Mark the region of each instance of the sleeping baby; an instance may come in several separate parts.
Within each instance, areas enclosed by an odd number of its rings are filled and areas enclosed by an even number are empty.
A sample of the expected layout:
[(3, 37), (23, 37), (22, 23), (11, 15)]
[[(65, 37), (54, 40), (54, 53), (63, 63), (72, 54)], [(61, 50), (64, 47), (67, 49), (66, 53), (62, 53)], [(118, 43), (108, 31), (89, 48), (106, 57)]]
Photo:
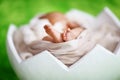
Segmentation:
[[(118, 28), (112, 26), (107, 24), (101, 25), (101, 27), (91, 28), (86, 27), (79, 19), (80, 18), (78, 14), (76, 19), (76, 17), (70, 18), (75, 15), (70, 12), (67, 14), (66, 15), (59, 12), (52, 12), (40, 16), (28, 25), (26, 25), (15, 31), (14, 38), (14, 42), (17, 50), (22, 59), (24, 59), (24, 60), (41, 52), (46, 50), (48, 51), (58, 59), (66, 65), (69, 66), (73, 64), (77, 61), (82, 57), (96, 46), (96, 44), (100, 44), (101, 45), (107, 49), (113, 52), (115, 49), (117, 45), (120, 40), (120, 33)], [(86, 21), (87, 23), (87, 20)]]

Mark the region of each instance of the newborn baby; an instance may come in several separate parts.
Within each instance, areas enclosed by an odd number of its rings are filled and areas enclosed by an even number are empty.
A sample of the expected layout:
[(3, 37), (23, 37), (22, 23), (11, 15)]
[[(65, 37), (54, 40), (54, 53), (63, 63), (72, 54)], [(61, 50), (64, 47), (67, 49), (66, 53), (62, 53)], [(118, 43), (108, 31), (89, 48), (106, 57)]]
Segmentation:
[(76, 39), (80, 33), (84, 30), (84, 28), (77, 24), (78, 23), (68, 21), (67, 19), (62, 13), (58, 12), (51, 12), (53, 13), (49, 13), (44, 15), (40, 17), (40, 19), (44, 19), (44, 18), (49, 20), (52, 25), (53, 25), (57, 22), (59, 22), (64, 25), (62, 27), (61, 25), (62, 33), (55, 30), (52, 26), (48, 25), (45, 25), (44, 28), (46, 32), (49, 36), (46, 36), (42, 39), (45, 40), (57, 43), (64, 42), (71, 40)]

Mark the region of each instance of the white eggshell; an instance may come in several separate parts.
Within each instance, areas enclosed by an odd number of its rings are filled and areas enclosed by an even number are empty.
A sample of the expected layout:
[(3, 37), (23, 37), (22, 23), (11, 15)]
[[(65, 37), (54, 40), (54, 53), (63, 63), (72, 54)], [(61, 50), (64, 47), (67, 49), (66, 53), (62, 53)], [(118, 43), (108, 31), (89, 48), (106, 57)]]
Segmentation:
[[(12, 36), (14, 32), (16, 29), (15, 25), (10, 25), (10, 27), (7, 36), (7, 46), (8, 56), (13, 68), (15, 71), (18, 77), (23, 80), (115, 80), (119, 78), (120, 74), (120, 46), (119, 44), (115, 51), (116, 55), (104, 48), (100, 45), (96, 45), (96, 47), (87, 54), (73, 65), (69, 67), (66, 66), (60, 61), (55, 57), (48, 52), (49, 51), (44, 51), (41, 53), (29, 58), (30, 59), (24, 60), (22, 60), (18, 54), (18, 53), (14, 45)], [(98, 16), (96, 19), (98, 24), (103, 24), (101, 23), (107, 22), (115, 26), (120, 27), (120, 22), (108, 8), (105, 8)], [(79, 11), (81, 12), (83, 16), (91, 18), (90, 20), (93, 20), (93, 17), (90, 17), (82, 12), (83, 11)]]

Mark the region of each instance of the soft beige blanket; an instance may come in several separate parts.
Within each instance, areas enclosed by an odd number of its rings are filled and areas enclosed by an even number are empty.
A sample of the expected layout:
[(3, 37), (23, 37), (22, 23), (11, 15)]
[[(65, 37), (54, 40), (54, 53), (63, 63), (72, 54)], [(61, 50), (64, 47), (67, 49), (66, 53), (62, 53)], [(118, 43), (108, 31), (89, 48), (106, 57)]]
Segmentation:
[[(20, 29), (17, 30), (14, 35), (14, 39), (15, 45), (20, 55), (23, 59), (25, 59), (29, 57), (39, 53), (39, 55), (42, 51), (47, 50), (50, 52), (57, 58), (61, 61), (68, 66), (72, 65), (74, 63), (79, 60), (79, 59), (90, 51), (94, 48), (96, 44), (99, 44), (105, 48), (113, 52), (114, 52), (115, 49), (117, 45), (120, 40), (120, 31), (116, 27), (112, 26), (106, 24), (106, 25), (101, 26), (100, 28), (92, 29), (87, 29), (80, 34), (77, 39), (66, 42), (60, 43), (53, 43), (48, 41), (44, 41), (39, 39), (36, 39), (34, 32), (29, 28), (25, 26)], [(29, 39), (27, 40), (26, 41), (28, 42), (25, 42), (25, 38)], [(24, 29), (26, 29), (26, 32), (28, 33), (25, 33)], [(21, 37), (21, 41), (20, 39)]]

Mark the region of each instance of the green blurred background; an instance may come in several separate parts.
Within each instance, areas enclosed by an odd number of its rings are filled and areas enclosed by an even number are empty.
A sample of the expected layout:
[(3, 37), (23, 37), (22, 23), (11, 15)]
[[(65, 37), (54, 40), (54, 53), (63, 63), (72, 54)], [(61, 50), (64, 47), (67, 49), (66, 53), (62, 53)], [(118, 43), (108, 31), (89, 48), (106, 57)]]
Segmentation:
[(58, 11), (65, 12), (73, 8), (79, 9), (87, 12), (95, 16), (106, 6), (108, 6), (115, 14), (119, 19), (120, 17), (120, 0), (0, 0), (0, 80), (18, 80), (18, 79), (12, 68), (10, 64), (7, 56), (6, 45), (6, 39), (7, 31), (9, 27), (10, 24), (13, 23), (19, 27), (20, 25), (28, 23), (32, 17), (33, 17), (37, 14), (43, 12)]

